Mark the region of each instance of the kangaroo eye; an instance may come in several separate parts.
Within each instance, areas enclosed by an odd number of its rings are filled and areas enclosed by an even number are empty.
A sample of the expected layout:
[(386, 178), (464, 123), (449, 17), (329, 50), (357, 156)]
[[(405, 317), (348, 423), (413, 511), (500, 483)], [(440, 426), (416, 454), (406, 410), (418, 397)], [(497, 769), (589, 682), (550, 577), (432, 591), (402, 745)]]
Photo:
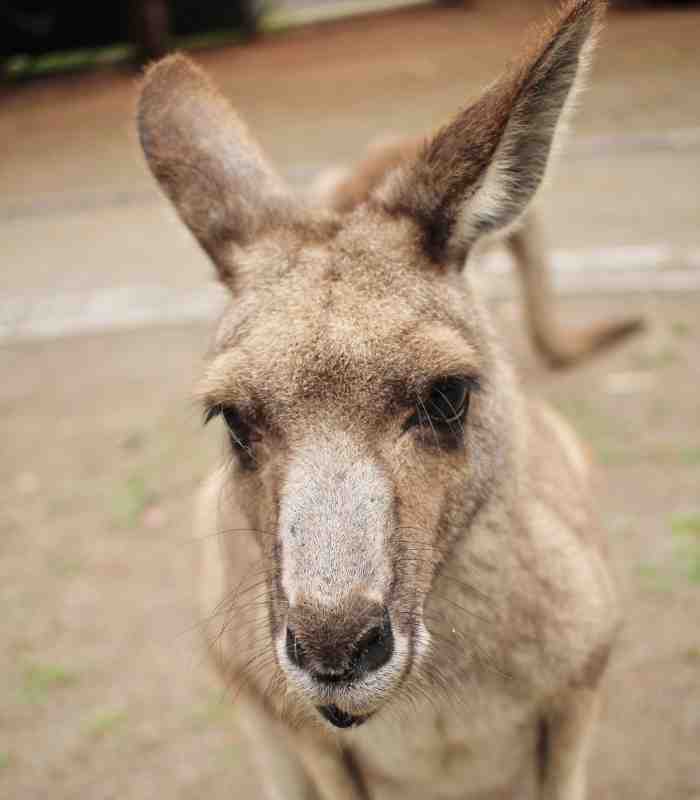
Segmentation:
[(468, 412), (471, 389), (476, 387), (476, 381), (472, 379), (457, 377), (440, 378), (432, 384), (426, 394), (418, 399), (415, 412), (406, 423), (406, 428), (417, 426), (430, 428), (434, 431), (443, 432), (461, 433), (463, 424)]
[(244, 447), (248, 439), (248, 428), (244, 423), (238, 411), (233, 407), (224, 407), (221, 412), (233, 444), (236, 448)]
[(437, 425), (449, 427), (463, 420), (467, 411), (469, 399), (469, 393), (466, 381), (456, 378), (450, 378), (434, 382), (424, 402), (425, 412), (432, 422)]
[(252, 428), (243, 418), (236, 408), (232, 406), (217, 406), (208, 410), (205, 415), (205, 424), (216, 416), (222, 416), (225, 423), (232, 448), (240, 456), (242, 467), (254, 467), (255, 461), (252, 446), (254, 437)]

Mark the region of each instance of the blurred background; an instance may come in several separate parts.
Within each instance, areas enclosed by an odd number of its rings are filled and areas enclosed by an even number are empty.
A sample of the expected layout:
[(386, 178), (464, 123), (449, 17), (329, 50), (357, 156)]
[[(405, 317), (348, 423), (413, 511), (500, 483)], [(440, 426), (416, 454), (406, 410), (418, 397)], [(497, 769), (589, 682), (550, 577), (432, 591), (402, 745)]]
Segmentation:
[[(552, 9), (550, 0), (470, 0), (440, 3), (417, 0), (143, 1), (96, 3), (0, 0), (0, 576), (0, 798), (257, 798), (259, 793), (244, 745), (229, 726), (232, 694), (213, 678), (199, 645), (192, 576), (197, 551), (191, 526), (192, 499), (200, 480), (221, 455), (216, 433), (202, 431), (190, 396), (222, 299), (209, 264), (153, 185), (142, 160), (133, 125), (139, 65), (172, 48), (186, 48), (229, 96), (288, 180), (300, 189), (326, 167), (354, 161), (376, 135), (421, 133), (440, 123), (493, 79), (522, 44), (525, 27)], [(551, 181), (540, 198), (563, 319), (570, 323), (636, 310), (646, 316), (647, 330), (606, 355), (564, 373), (552, 373), (539, 363), (524, 335), (521, 310), (506, 254), (495, 252), (479, 271), (524, 382), (558, 406), (591, 446), (599, 462), (599, 499), (628, 619), (611, 670), (602, 729), (593, 755), (591, 797), (621, 800), (700, 799), (700, 122), (700, 6), (694, 2), (613, 2), (589, 86)]]

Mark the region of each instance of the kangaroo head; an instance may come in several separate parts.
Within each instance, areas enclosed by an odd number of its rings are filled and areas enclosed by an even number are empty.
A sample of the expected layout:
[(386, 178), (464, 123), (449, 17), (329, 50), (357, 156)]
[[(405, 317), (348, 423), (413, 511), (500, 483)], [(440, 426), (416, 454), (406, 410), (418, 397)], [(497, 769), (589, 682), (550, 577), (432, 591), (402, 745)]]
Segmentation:
[(231, 295), (200, 388), (207, 419), (221, 416), (231, 445), (230, 488), (224, 501), (237, 504), (258, 543), (270, 594), (268, 630), (280, 672), (289, 686), (339, 728), (362, 721), (417, 675), (432, 657), (430, 626), (425, 613), (437, 575), (484, 505), (506, 492), (516, 479), (516, 396), (481, 306), (460, 269), (476, 240), (517, 220), (541, 182), (561, 113), (570, 100), (604, 4), (595, 0), (569, 2), (507, 73), (426, 143), (419, 157), (392, 173), (368, 201), (344, 217), (303, 206), (278, 178), (229, 106), (197, 68), (181, 56), (165, 59), (148, 72), (139, 105), (139, 132), (150, 167), (183, 220), (209, 254)]

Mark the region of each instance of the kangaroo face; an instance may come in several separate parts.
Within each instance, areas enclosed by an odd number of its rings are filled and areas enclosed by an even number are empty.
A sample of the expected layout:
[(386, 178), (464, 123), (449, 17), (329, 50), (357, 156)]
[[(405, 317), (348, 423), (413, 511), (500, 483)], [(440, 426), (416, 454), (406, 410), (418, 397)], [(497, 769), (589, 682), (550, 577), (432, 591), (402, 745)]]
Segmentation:
[[(505, 461), (501, 416), (490, 348), (483, 338), (481, 315), (459, 273), (432, 269), (420, 252), (417, 226), (392, 220), (379, 210), (363, 209), (322, 242), (296, 242), (293, 258), (283, 254), (291, 248), (266, 243), (255, 247), (244, 257), (275, 280), (237, 301), (222, 322), (216, 347), (200, 389), (209, 416), (222, 415), (230, 437), (232, 491), (259, 539), (271, 591), (270, 632), (279, 664), (295, 688), (337, 721), (355, 722), (365, 718), (421, 664), (431, 641), (421, 613), (439, 563), (489, 494), (496, 464)], [(425, 270), (415, 268), (420, 259), (426, 261)]]
[(167, 58), (149, 71), (139, 104), (139, 132), (149, 165), (182, 218), (206, 250), (234, 298), (224, 319), (200, 390), (208, 418), (221, 415), (228, 429), (232, 452), (229, 501), (235, 504), (258, 540), (269, 590), (269, 635), (284, 679), (334, 726), (345, 727), (363, 721), (434, 659), (427, 608), (437, 573), (490, 495), (513, 481), (513, 419), (506, 367), (494, 356), (491, 332), (460, 271), (473, 244), (482, 236), (512, 224), (524, 210), (542, 180), (560, 113), (569, 100), (604, 3), (580, 0), (566, 6), (517, 65), (428, 141), (413, 160), (401, 165), (353, 212), (343, 217), (305, 207), (280, 181), (232, 110), (196, 67), (182, 57)]

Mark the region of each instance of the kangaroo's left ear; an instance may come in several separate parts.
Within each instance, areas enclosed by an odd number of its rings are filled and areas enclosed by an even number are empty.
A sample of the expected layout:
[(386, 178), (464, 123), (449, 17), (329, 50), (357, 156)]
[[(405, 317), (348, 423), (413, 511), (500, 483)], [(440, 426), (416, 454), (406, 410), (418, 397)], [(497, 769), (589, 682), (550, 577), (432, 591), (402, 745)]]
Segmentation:
[(215, 89), (202, 71), (184, 56), (174, 55), (164, 59), (148, 69), (141, 91), (138, 107), (138, 129), (141, 143), (150, 169), (184, 221), (213, 260), (222, 281), (232, 286), (235, 282), (235, 266), (227, 254), (231, 247), (248, 245), (266, 228), (282, 224), (296, 214), (296, 201), (247, 132), (246, 128), (224, 97)]
[(374, 195), (374, 200), (392, 215), (410, 215), (423, 229), (426, 251), (438, 263), (452, 262), (461, 266), (471, 246), (480, 236), (509, 225), (524, 211), (543, 180), (554, 138), (563, 112), (581, 81), (606, 5), (605, 0), (567, 0), (555, 18), (545, 25), (524, 56), (474, 103), (430, 139), (415, 160), (391, 174)]

